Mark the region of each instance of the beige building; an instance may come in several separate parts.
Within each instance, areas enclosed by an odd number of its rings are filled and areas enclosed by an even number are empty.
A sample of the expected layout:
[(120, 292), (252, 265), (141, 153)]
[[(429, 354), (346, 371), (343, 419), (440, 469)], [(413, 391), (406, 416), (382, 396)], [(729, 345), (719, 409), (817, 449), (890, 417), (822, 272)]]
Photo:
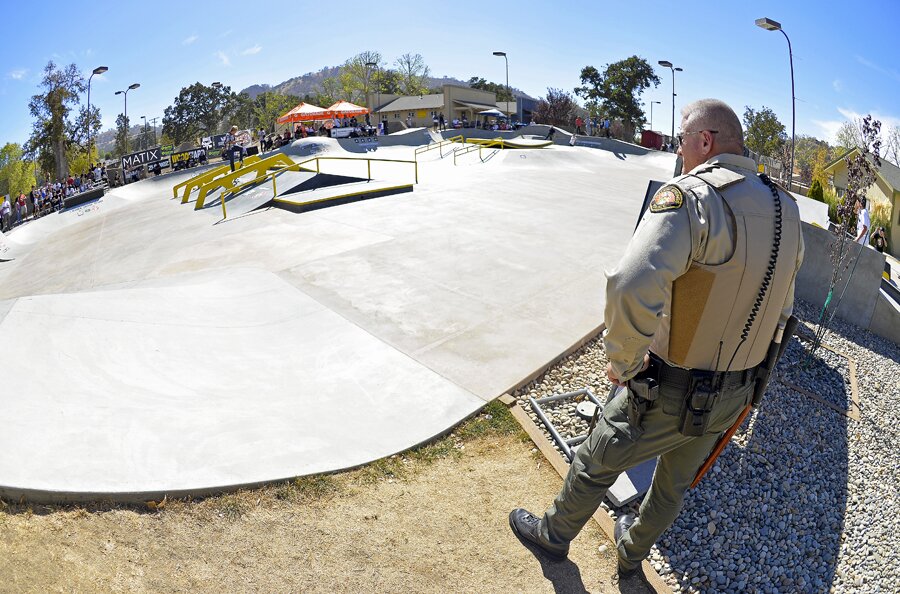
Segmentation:
[[(367, 95), (366, 102), (367, 106), (374, 115), (373, 123), (386, 118), (389, 122), (396, 122), (413, 127), (431, 127), (434, 118), (443, 112), (448, 129), (454, 119), (462, 119), (464, 115), (468, 122), (474, 122), (479, 112), (491, 109), (499, 109), (495, 93), (456, 85), (442, 85), (442, 93), (413, 96), (405, 96), (372, 92)], [(510, 102), (510, 104), (515, 112), (515, 103)], [(392, 131), (398, 126), (392, 126)]]
[[(876, 172), (875, 183), (867, 190), (866, 197), (869, 202), (889, 203), (891, 205), (890, 232), (891, 241), (889, 247), (889, 252), (895, 257), (900, 258), (900, 211), (898, 204), (900, 200), (900, 168), (885, 159), (881, 159), (881, 168), (875, 168)], [(824, 171), (832, 177), (832, 185), (839, 196), (843, 195), (846, 190), (848, 182), (848, 169), (845, 159), (854, 156), (860, 152), (858, 148), (849, 151), (827, 166)]]

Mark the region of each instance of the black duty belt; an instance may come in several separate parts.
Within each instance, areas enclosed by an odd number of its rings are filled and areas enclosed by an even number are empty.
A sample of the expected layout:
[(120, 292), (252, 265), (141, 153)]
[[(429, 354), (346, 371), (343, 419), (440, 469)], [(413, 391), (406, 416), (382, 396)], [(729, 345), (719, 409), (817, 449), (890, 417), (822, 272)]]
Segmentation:
[[(692, 377), (695, 371), (670, 365), (656, 355), (652, 351), (649, 355), (652, 363), (651, 367), (655, 366), (658, 382), (662, 385), (667, 385), (672, 387), (687, 388), (692, 385)], [(744, 370), (731, 371), (721, 374), (721, 389), (732, 389), (746, 385), (755, 379), (757, 367)]]

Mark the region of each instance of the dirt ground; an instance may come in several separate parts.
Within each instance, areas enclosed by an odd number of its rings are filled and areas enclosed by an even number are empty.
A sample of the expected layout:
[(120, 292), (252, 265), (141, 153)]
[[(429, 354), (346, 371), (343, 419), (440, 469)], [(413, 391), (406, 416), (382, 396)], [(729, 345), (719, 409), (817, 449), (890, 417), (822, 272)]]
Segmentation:
[(317, 477), (196, 501), (169, 501), (160, 509), (102, 506), (55, 508), (0, 501), (0, 592), (23, 592), (434, 592), (523, 593), (646, 592), (642, 583), (614, 583), (615, 556), (612, 545), (592, 522), (573, 543), (568, 562), (547, 562), (526, 549), (509, 530), (507, 515), (516, 506), (542, 511), (560, 488), (561, 480), (509, 417), (494, 410), (469, 421), (449, 436), (411, 452), (349, 472)]

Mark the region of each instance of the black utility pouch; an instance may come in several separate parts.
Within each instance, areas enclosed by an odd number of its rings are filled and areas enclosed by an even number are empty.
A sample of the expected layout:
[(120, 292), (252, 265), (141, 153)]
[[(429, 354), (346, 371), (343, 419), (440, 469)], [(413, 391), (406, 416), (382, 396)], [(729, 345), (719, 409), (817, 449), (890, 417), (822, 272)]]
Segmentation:
[(644, 416), (659, 395), (659, 385), (657, 379), (651, 376), (645, 376), (630, 380), (628, 383), (628, 421), (631, 426), (635, 428), (640, 428)]
[(692, 371), (690, 389), (682, 407), (681, 420), (679, 431), (683, 436), (696, 437), (705, 435), (714, 405), (719, 396), (718, 383), (718, 374), (710, 371)]

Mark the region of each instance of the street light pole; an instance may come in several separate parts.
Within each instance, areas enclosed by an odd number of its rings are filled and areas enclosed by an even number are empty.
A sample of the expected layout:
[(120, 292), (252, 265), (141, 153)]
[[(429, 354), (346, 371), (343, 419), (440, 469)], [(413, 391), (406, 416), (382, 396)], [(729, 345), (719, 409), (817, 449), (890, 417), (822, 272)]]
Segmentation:
[[(366, 85), (367, 95), (366, 99), (368, 102), (369, 82), (369, 68), (375, 68), (377, 73), (377, 63), (373, 61), (365, 62), (366, 70)], [(379, 92), (378, 102), (380, 103), (380, 94)], [(375, 113), (374, 110), (370, 110), (370, 113)]]
[(147, 142), (148, 138), (147, 137), (148, 127), (147, 123), (146, 116), (140, 116), (144, 120), (144, 124), (142, 130), (141, 148), (146, 151), (147, 146)]
[(500, 56), (504, 57), (506, 69), (506, 83), (507, 97), (506, 106), (508, 111), (508, 103), (511, 96), (509, 85), (508, 66), (508, 58), (506, 52), (500, 51), (494, 51), (493, 54), (495, 56)]
[(108, 67), (102, 66), (95, 68), (89, 78), (88, 84), (87, 99), (88, 123), (88, 134), (89, 138), (88, 149), (88, 160), (92, 161), (92, 126), (93, 118), (90, 105), (90, 100), (91, 80), (93, 76), (102, 74), (108, 71)]
[(652, 121), (653, 123), (653, 104), (661, 104), (661, 102), (659, 101), (651, 101), (650, 108), (650, 130), (653, 131), (653, 126)]
[(791, 41), (782, 28), (780, 23), (766, 17), (755, 20), (755, 24), (761, 28), (771, 31), (777, 30), (781, 31), (788, 43), (791, 78), (792, 100), (792, 134), (790, 171), (788, 173), (788, 189), (792, 188), (794, 165), (795, 137), (796, 112), (795, 103), (795, 88)]
[(672, 75), (672, 121), (670, 138), (674, 139), (675, 104), (675, 99), (676, 95), (675, 90), (675, 71), (683, 71), (683, 69), (679, 67), (673, 67), (672, 62), (665, 60), (661, 60), (657, 63), (664, 67), (670, 68)]
[(132, 83), (126, 90), (122, 91), (116, 91), (115, 95), (124, 94), (124, 117), (126, 129), (125, 132), (125, 153), (128, 154), (128, 129), (127, 106), (127, 94), (129, 90), (133, 90), (138, 88), (141, 86), (140, 83)]

